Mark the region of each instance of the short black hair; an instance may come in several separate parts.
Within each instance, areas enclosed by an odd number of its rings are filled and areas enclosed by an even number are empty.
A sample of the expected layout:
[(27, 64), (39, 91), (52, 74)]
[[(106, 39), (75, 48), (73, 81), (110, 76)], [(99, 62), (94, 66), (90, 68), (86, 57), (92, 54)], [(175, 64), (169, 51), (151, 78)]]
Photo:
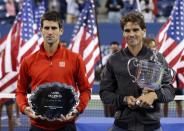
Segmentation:
[(63, 28), (63, 20), (61, 18), (60, 14), (58, 12), (54, 11), (47, 11), (46, 14), (45, 12), (41, 18), (41, 27), (43, 27), (43, 21), (45, 20), (58, 22), (59, 26), (59, 28)]
[(110, 45), (118, 45), (119, 47), (119, 43), (117, 41), (113, 41), (108, 45), (112, 46)]

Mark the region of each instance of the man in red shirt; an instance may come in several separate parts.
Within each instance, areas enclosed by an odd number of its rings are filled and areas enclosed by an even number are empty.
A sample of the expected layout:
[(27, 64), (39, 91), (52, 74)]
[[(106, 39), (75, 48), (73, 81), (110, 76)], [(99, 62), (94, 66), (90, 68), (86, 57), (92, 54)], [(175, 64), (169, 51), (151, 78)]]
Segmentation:
[[(75, 131), (76, 129), (75, 125), (75, 121), (78, 115), (78, 114), (82, 113), (87, 105), (90, 98), (91, 93), (90, 86), (87, 79), (85, 70), (85, 66), (81, 56), (78, 54), (72, 52), (66, 48), (61, 46), (60, 41), (60, 36), (63, 33), (62, 22), (58, 13), (53, 11), (51, 12), (47, 12), (42, 16), (41, 23), (41, 30), (43, 37), (44, 41), (40, 48), (40, 50), (29, 56), (24, 58), (21, 64), (18, 81), (17, 85), (16, 96), (16, 100), (21, 112), (29, 117), (31, 121), (31, 131), (44, 131), (48, 130), (61, 131)], [(46, 83), (51, 83), (56, 82), (65, 83), (72, 86), (76, 90), (74, 91), (79, 91), (80, 95), (79, 96), (79, 103), (75, 111), (69, 116), (62, 116), (58, 120), (52, 121), (44, 120), (37, 116), (28, 104), (27, 95), (29, 88), (33, 91), (40, 85)]]

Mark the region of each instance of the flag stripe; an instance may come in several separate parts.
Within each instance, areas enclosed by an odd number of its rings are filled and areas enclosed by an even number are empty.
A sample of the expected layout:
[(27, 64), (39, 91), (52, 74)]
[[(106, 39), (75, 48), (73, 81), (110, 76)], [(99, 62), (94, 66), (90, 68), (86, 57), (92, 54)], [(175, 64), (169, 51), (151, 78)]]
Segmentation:
[(77, 36), (73, 38), (72, 43), (73, 43), (72, 46), (71, 50), (76, 53), (79, 53), (80, 46), (80, 42), (84, 33), (85, 33), (84, 30), (84, 29), (82, 26), (81, 29), (79, 31), (76, 35)]
[(17, 76), (17, 72), (10, 72), (12, 73), (7, 73), (1, 80), (0, 87), (3, 87), (7, 85), (9, 81), (10, 81), (16, 77)]
[(159, 50), (165, 57), (165, 58), (169, 65), (171, 67), (177, 72), (180, 85), (179, 83), (179, 85), (184, 88), (184, 69), (184, 58), (183, 60), (184, 54), (184, 13), (184, 1), (178, 0), (176, 0), (171, 14), (169, 18), (165, 24), (163, 26), (159, 32), (156, 38), (156, 42), (158, 43)]
[(157, 37), (159, 38), (157, 38), (159, 43), (160, 42), (161, 42), (166, 34), (167, 29), (168, 29), (170, 24), (170, 20), (168, 20), (163, 26), (160, 31)]
[[(36, 33), (28, 42), (27, 40), (27, 43), (23, 45), (20, 49), (18, 56), (17, 60), (18, 58), (18, 62), (20, 62), (22, 57), (24, 56), (24, 53), (25, 55), (27, 51), (28, 53), (28, 50), (32, 49), (30, 48), (35, 48), (36, 45), (34, 44), (37, 44), (38, 36)], [(29, 52), (28, 54), (30, 54)]]
[(92, 56), (90, 60), (89, 60), (87, 64), (86, 62), (86, 67), (87, 71), (87, 73), (89, 69), (93, 68), (93, 67), (95, 63), (94, 63), (96, 58), (99, 54), (99, 48), (96, 48), (96, 51), (95, 49), (91, 55)]
[[(43, 40), (43, 39), (38, 37), (39, 29), (34, 27), (40, 27), (39, 25), (35, 26), (34, 23), (39, 23), (40, 25), (40, 18), (45, 11), (44, 2), (43, 0), (40, 4), (40, 5), (36, 6), (37, 5), (32, 3), (35, 1), (29, 0), (25, 0), (22, 8), (16, 17), (15, 21), (7, 36), (4, 37), (0, 42), (0, 74), (0, 87), (1, 93), (3, 92), (10, 93), (15, 91), (17, 82), (19, 65), (20, 65), (21, 61), (25, 56), (29, 55), (39, 49), (39, 47), (38, 47)], [(36, 5), (34, 9), (33, 5)]]
[(83, 55), (83, 59), (87, 59), (86, 58), (91, 52), (93, 52), (94, 49), (97, 45), (99, 48), (98, 41), (98, 37), (94, 37), (96, 38), (91, 38), (89, 41), (89, 45), (87, 47), (84, 51)]
[(94, 79), (94, 69), (95, 65), (100, 59), (100, 54), (99, 39), (97, 35), (98, 34), (96, 22), (95, 12), (94, 5), (94, 1), (92, 0), (86, 0), (85, 3), (84, 8), (79, 16), (79, 18), (77, 23), (75, 26), (74, 30), (73, 37), (69, 46), (69, 47), (72, 51), (80, 54), (83, 58), (84, 62), (86, 66), (86, 72), (88, 79), (89, 82), (92, 86)]
[[(1, 85), (0, 91), (3, 92), (7, 92), (10, 91), (11, 92), (15, 89), (12, 89), (12, 85), (16, 83), (18, 76), (19, 75), (14, 75), (16, 76), (12, 76), (11, 80), (10, 78), (9, 81), (7, 81), (2, 87)], [(11, 88), (8, 88), (9, 87)]]

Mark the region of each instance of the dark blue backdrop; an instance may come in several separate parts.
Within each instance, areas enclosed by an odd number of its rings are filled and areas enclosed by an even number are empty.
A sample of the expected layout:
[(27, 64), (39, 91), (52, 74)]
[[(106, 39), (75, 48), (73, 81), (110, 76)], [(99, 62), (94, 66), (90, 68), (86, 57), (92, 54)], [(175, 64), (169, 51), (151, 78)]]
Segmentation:
[[(103, 46), (103, 44), (107, 44), (115, 40), (121, 43), (122, 37), (122, 33), (121, 28), (119, 24), (111, 24), (105, 23), (101, 23), (98, 25), (99, 29), (100, 42)], [(162, 25), (163, 24), (157, 23), (153, 23), (155, 24), (147, 24), (147, 36), (150, 37), (154, 38), (156, 34), (157, 34), (159, 30)], [(61, 39), (67, 41), (69, 43), (70, 41), (74, 26), (73, 24), (65, 24), (64, 27), (64, 33)], [(6, 34), (7, 34), (12, 25), (9, 24), (3, 24), (5, 25), (0, 25), (0, 38), (1, 38)]]

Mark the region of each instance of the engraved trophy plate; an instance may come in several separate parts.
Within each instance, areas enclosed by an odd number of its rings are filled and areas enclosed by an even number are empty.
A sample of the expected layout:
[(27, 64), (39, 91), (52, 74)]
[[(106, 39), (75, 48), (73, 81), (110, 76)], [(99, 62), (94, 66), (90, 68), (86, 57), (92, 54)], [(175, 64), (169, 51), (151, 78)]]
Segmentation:
[(149, 88), (153, 90), (156, 90), (160, 88), (161, 82), (163, 76), (164, 70), (163, 66), (161, 64), (147, 61), (141, 60), (140, 59), (139, 64), (137, 70), (137, 75), (136, 73), (137, 80), (136, 80), (140, 88), (144, 88), (145, 87)]
[(51, 121), (57, 119), (55, 118), (60, 118), (61, 114), (64, 115), (65, 115), (72, 111), (77, 105), (79, 101), (78, 98), (78, 94), (75, 92), (73, 87), (68, 85), (59, 83), (58, 82), (54, 82), (52, 83), (45, 83), (41, 85), (39, 85), (36, 89), (31, 95), (29, 99), (29, 103), (36, 115), (41, 115), (41, 116), (46, 118)]

